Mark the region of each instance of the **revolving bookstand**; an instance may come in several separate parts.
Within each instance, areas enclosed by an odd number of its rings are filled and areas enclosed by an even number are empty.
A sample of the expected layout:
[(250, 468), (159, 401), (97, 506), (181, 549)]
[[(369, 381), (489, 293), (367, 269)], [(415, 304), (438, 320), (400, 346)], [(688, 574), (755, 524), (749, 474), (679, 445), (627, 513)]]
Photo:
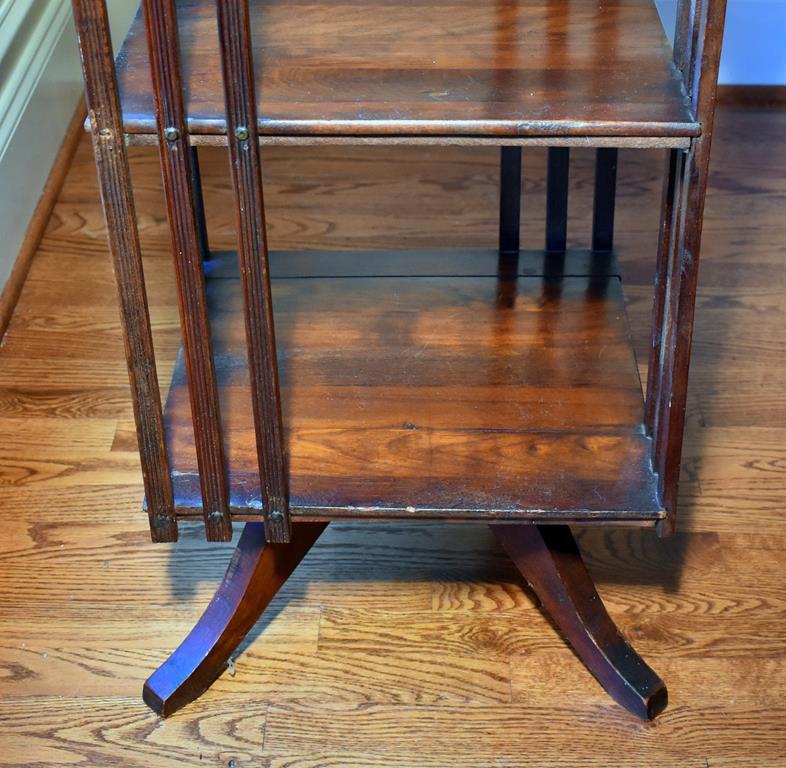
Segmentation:
[[(115, 61), (104, 0), (73, 0), (99, 181), (117, 282), (151, 532), (155, 541), (175, 541), (178, 519), (203, 519), (208, 541), (230, 540), (233, 520), (247, 523), (223, 583), (193, 632), (145, 684), (144, 701), (165, 716), (202, 694), (224, 668), (229, 656), (330, 521), (459, 521), (488, 524), (582, 661), (616, 700), (643, 718), (653, 718), (667, 703), (666, 686), (625, 641), (600, 602), (568, 526), (583, 524), (654, 526), (662, 536), (674, 530), (701, 229), (725, 0), (680, 0), (673, 51), (651, 0), (494, 0), (366, 0), (360, 4), (317, 0), (304, 5), (274, 0), (145, 0)], [(259, 144), (457, 144), (501, 146), (499, 244), (489, 251), (267, 252)], [(631, 344), (613, 238), (618, 148), (663, 148), (666, 162), (645, 401)], [(165, 408), (160, 398), (125, 144), (159, 145), (181, 316), (182, 346)], [(227, 145), (237, 224), (237, 253), (209, 251), (196, 155), (199, 145)], [(520, 248), (521, 152), (527, 146), (548, 146), (547, 216), (544, 249)], [(586, 250), (566, 249), (569, 155), (572, 146), (596, 147), (593, 230)]]

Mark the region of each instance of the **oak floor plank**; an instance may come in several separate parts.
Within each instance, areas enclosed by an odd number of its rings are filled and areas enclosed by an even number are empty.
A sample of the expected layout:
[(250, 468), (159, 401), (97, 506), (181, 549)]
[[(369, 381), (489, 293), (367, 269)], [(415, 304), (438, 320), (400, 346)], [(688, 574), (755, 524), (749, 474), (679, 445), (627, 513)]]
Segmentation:
[[(316, 750), (335, 754), (372, 752), (385, 755), (392, 765), (418, 765), (423, 753), (454, 765), (489, 765), (492, 761), (504, 765), (609, 765), (609, 755), (618, 755), (624, 742), (624, 760), (630, 765), (653, 764), (658, 757), (670, 765), (699, 766), (709, 764), (716, 753), (744, 761), (751, 755), (735, 734), (742, 731), (757, 742), (757, 757), (774, 761), (783, 757), (784, 736), (762, 717), (783, 716), (782, 705), (770, 708), (746, 704), (727, 706), (721, 712), (717, 706), (689, 708), (685, 706), (672, 707), (663, 715), (657, 727), (647, 727), (628, 718), (609, 719), (609, 705), (599, 697), (580, 711), (568, 702), (556, 708), (551, 698), (548, 706), (508, 707), (493, 706), (483, 707), (376, 706), (351, 709), (272, 706), (268, 710), (264, 750), (276, 753), (285, 749), (296, 754)], [(698, 718), (704, 727), (696, 729), (694, 717)]]
[(265, 704), (246, 703), (238, 712), (236, 700), (207, 706), (200, 703), (176, 721), (162, 723), (151, 711), (139, 706), (136, 696), (119, 697), (103, 696), (67, 697), (60, 696), (23, 699), (5, 699), (0, 702), (0, 739), (4, 747), (0, 752), (0, 765), (27, 767), (85, 765), (138, 768), (148, 768), (152, 764), (169, 768), (183, 766), (226, 765), (230, 755), (244, 756), (254, 752), (262, 742), (267, 708)]

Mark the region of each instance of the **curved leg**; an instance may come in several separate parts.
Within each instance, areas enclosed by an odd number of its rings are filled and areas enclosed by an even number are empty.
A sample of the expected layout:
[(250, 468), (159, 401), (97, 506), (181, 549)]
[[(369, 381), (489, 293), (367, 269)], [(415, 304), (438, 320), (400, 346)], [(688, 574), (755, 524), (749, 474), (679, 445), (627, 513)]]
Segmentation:
[(326, 527), (327, 523), (300, 523), (293, 525), (291, 542), (284, 544), (266, 544), (263, 523), (246, 523), (222, 583), (199, 621), (178, 648), (148, 679), (143, 688), (143, 700), (156, 712), (165, 717), (197, 698), (212, 684), (225, 668), (229, 657)]
[(601, 601), (569, 528), (563, 525), (546, 526), (505, 524), (491, 526), (498, 540), (510, 556), (578, 656), (613, 699), (643, 719), (652, 719), (665, 709), (668, 699), (665, 684), (630, 646), (611, 619)]

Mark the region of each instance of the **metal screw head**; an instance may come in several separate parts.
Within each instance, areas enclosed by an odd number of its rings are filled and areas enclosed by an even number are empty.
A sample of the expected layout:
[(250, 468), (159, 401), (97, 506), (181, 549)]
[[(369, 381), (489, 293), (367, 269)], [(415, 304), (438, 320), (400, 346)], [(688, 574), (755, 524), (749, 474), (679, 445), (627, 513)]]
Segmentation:
[(247, 140), (249, 137), (249, 133), (247, 128), (243, 126), (238, 126), (235, 131), (235, 135), (238, 140), (243, 141)]
[(283, 516), (282, 512), (278, 510), (275, 510), (270, 512), (268, 516), (270, 520), (277, 521), (282, 520)]
[(99, 135), (103, 138), (107, 138), (111, 136), (111, 132), (109, 128), (104, 128), (99, 131)]
[(180, 134), (177, 128), (173, 127), (169, 127), (164, 130), (164, 135), (167, 141), (174, 142), (179, 138)]

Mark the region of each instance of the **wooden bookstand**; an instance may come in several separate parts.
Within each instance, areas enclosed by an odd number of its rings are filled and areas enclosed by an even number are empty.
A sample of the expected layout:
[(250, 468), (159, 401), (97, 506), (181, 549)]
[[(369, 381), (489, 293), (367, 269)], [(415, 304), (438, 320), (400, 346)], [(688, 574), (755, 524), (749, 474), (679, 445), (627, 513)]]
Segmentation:
[[(680, 0), (673, 55), (651, 0), (439, 2), (341, 4), (320, 0), (303, 7), (278, 0), (146, 0), (115, 62), (104, 0), (73, 0), (99, 180), (117, 281), (151, 531), (154, 541), (175, 541), (178, 518), (202, 517), (208, 540), (229, 540), (234, 520), (248, 521), (222, 585), (193, 632), (145, 685), (145, 702), (165, 716), (201, 694), (222, 671), (230, 654), (331, 520), (459, 520), (488, 524), (585, 664), (615, 699), (643, 718), (653, 718), (667, 704), (666, 686), (629, 646), (603, 608), (571, 534), (569, 523), (653, 525), (663, 536), (674, 530), (700, 240), (725, 0)], [(500, 145), (500, 244), (490, 251), (330, 253), (267, 253), (259, 145), (264, 142)], [(652, 343), (645, 402), (630, 341), (613, 239), (617, 153), (619, 147), (662, 147), (668, 153), (655, 281)], [(125, 143), (158, 143), (171, 232), (183, 342), (166, 407), (161, 405)], [(227, 145), (237, 216), (237, 253), (209, 252), (200, 189), (197, 146)], [(545, 248), (525, 251), (519, 246), (522, 146), (549, 146)], [(588, 251), (566, 250), (570, 146), (597, 147), (593, 230)]]

